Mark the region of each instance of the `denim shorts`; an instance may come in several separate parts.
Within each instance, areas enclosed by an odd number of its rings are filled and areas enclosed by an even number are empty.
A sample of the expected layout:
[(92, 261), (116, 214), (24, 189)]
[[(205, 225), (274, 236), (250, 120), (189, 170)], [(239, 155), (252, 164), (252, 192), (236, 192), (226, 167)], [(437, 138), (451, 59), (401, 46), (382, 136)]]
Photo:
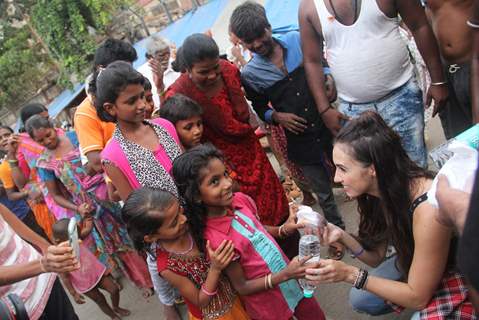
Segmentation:
[(418, 86), (414, 77), (405, 84), (398, 88), (379, 100), (367, 103), (350, 103), (346, 101), (340, 100), (339, 111), (352, 118), (357, 117), (365, 111), (371, 110), (378, 112), (388, 125), (399, 134), (402, 140), (402, 144), (411, 159), (423, 168), (427, 168), (427, 155), (424, 137), (424, 130), (425, 126), (424, 119), (424, 109), (422, 92)]

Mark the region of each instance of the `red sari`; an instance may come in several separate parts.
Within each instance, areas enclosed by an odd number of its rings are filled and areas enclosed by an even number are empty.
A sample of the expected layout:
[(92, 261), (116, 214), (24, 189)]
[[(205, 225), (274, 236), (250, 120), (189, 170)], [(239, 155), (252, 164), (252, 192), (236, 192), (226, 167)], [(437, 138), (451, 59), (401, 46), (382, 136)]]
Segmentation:
[(264, 225), (280, 225), (288, 216), (289, 208), (285, 194), (280, 182), (248, 121), (249, 117), (249, 107), (242, 91), (239, 70), (232, 64), (224, 60), (220, 60), (221, 73), (225, 86), (216, 96), (209, 98), (194, 84), (187, 74), (182, 74), (168, 89), (166, 94), (167, 98), (179, 93), (189, 97), (201, 105), (203, 109), (203, 115), (204, 129), (203, 140), (210, 142), (223, 152), (229, 168), (233, 170), (237, 175), (235, 179), (239, 182), (241, 191), (253, 198), (258, 208), (258, 213)]

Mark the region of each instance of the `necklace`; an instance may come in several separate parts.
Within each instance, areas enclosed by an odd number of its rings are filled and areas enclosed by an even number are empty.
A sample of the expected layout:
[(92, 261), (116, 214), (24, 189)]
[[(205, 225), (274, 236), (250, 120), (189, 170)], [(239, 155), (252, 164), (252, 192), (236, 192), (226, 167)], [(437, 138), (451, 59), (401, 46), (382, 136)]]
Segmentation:
[(188, 233), (188, 237), (190, 244), (189, 248), (187, 250), (179, 252), (171, 250), (168, 250), (161, 245), (161, 243), (159, 243), (159, 246), (164, 250), (170, 253), (172, 253), (178, 255), (185, 255), (192, 251), (193, 250), (194, 242), (190, 233)]
[[(353, 24), (355, 23), (357, 19), (359, 14), (358, 11), (358, 0), (354, 0), (353, 5), (354, 3), (354, 17)], [(333, 12), (333, 15), (336, 20), (340, 20), (338, 19), (339, 15), (337, 13), (335, 8), (332, 2), (332, 0), (328, 0), (330, 6)]]

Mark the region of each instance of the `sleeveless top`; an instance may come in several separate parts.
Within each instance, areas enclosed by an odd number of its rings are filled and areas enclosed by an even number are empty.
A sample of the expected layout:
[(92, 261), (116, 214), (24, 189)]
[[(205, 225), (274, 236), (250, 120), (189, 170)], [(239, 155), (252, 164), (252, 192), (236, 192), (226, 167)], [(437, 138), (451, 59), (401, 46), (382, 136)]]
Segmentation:
[[(56, 279), (56, 274), (52, 273), (42, 273), (42, 274), (20, 281), (8, 285), (0, 286), (0, 298), (12, 293), (17, 294), (23, 301), (28, 314), (31, 320), (36, 320), (40, 318), (48, 301), (53, 285)], [(28, 243), (19, 237), (0, 214), (0, 266), (11, 266), (26, 263), (40, 259), (41, 255)]]
[(399, 28), (399, 17), (390, 18), (384, 14), (378, 6), (376, 0), (362, 0), (359, 15), (356, 22), (349, 26), (344, 25), (335, 19), (327, 9), (323, 0), (314, 0), (320, 21), (325, 45), (325, 55), (336, 83), (339, 98), (344, 101), (354, 103), (363, 103), (372, 102), (381, 98), (406, 83), (413, 75), (413, 68), (405, 41), (401, 38)]

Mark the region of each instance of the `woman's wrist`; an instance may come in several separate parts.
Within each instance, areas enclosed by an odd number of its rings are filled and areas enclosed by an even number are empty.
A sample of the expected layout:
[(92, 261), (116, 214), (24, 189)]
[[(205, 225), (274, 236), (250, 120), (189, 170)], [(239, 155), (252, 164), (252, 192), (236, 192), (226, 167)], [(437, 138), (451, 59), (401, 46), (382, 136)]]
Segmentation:
[(352, 285), (354, 285), (355, 282), (359, 274), (360, 270), (359, 268), (353, 266), (347, 265), (347, 268), (346, 277), (344, 281)]

